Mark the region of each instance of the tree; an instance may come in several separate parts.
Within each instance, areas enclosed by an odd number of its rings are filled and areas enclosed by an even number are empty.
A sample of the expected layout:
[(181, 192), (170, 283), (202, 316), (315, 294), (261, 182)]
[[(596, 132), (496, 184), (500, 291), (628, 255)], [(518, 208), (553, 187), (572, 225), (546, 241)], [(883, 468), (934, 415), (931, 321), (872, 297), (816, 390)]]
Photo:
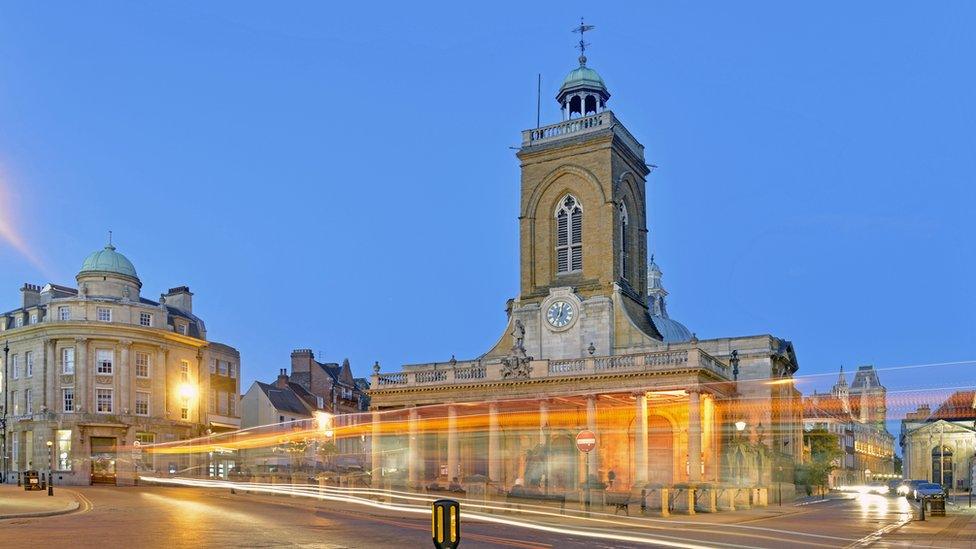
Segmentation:
[(823, 428), (814, 428), (804, 433), (804, 443), (810, 450), (810, 461), (798, 471), (798, 480), (802, 479), (804, 484), (809, 487), (814, 486), (819, 488), (822, 494), (829, 482), (829, 475), (837, 466), (837, 462), (843, 455), (839, 437)]

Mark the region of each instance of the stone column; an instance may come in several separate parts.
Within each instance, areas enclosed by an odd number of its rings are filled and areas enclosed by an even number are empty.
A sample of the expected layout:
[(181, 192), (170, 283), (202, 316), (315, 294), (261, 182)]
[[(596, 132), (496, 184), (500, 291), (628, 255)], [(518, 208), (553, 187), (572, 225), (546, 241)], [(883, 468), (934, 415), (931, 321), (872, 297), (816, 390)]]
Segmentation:
[(597, 447), (594, 451), (590, 452), (589, 459), (589, 468), (588, 475), (592, 475), (599, 479), (599, 458), (601, 447), (600, 448), (601, 440), (597, 428), (596, 395), (587, 395), (586, 406), (587, 428), (595, 434), (597, 434)]
[(408, 482), (412, 485), (416, 485), (419, 478), (419, 464), (418, 453), (419, 449), (418, 428), (418, 413), (415, 407), (409, 408), (408, 431), (408, 451), (407, 455), (408, 477)]
[(89, 405), (89, 397), (90, 387), (88, 382), (91, 371), (89, 356), (89, 347), (87, 338), (80, 337), (75, 339), (76, 345), (75, 359), (76, 359), (74, 379), (75, 379), (75, 401), (74, 405), (76, 412), (90, 413), (94, 411)]
[(460, 479), (460, 475), (458, 469), (458, 449), (457, 414), (455, 406), (449, 404), (448, 409), (447, 458), (448, 484), (456, 477)]
[(373, 488), (378, 488), (382, 479), (382, 456), (381, 419), (381, 414), (377, 411), (373, 411), (371, 415), (371, 476), (372, 480), (371, 484)]
[(539, 444), (546, 444), (546, 430), (549, 426), (549, 404), (547, 400), (544, 399), (539, 402)]
[(151, 404), (155, 410), (154, 415), (164, 417), (168, 417), (168, 394), (169, 386), (167, 382), (168, 371), (166, 361), (166, 352), (165, 347), (160, 346), (157, 351), (155, 358), (151, 365), (150, 375), (152, 376), (153, 390), (151, 400)]
[(497, 482), (502, 482), (501, 474), (502, 466), (500, 452), (500, 433), (498, 417), (498, 407), (497, 403), (489, 402), (488, 441), (488, 475), (491, 480)]
[(119, 368), (117, 374), (119, 381), (119, 387), (118, 392), (119, 396), (118, 403), (118, 410), (123, 413), (134, 414), (133, 403), (130, 393), (131, 387), (130, 349), (132, 342), (131, 340), (119, 340), (121, 352)]
[(58, 385), (59, 374), (56, 357), (56, 339), (47, 339), (44, 343), (44, 350), (45, 354), (44, 365), (44, 396), (43, 405), (50, 411), (59, 411), (60, 407), (57, 404), (55, 387)]
[(211, 394), (210, 387), (209, 353), (206, 353), (203, 349), (199, 349), (196, 356), (197, 360), (197, 400), (198, 416), (197, 421), (206, 429), (209, 424), (208, 418)]
[(692, 483), (696, 483), (701, 481), (701, 435), (702, 431), (701, 424), (700, 393), (696, 390), (689, 390), (689, 405), (688, 412), (689, 416), (688, 433), (688, 480)]
[(645, 392), (639, 392), (636, 397), (637, 419), (636, 423), (637, 429), (637, 442), (636, 444), (637, 454), (635, 462), (637, 470), (634, 477), (636, 486), (641, 487), (647, 484), (648, 480), (648, 427), (648, 421), (647, 398)]

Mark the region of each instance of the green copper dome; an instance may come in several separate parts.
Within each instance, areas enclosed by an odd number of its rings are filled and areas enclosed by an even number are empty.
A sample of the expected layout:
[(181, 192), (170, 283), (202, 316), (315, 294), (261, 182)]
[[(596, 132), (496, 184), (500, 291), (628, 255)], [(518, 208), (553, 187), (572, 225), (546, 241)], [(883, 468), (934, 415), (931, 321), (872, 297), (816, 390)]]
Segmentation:
[(588, 91), (597, 93), (605, 100), (611, 97), (601, 76), (594, 70), (585, 65), (585, 58), (581, 58), (581, 62), (580, 66), (574, 69), (567, 75), (562, 84), (557, 95), (557, 100), (561, 102), (567, 93), (578, 91)]
[(103, 249), (92, 253), (85, 260), (79, 273), (79, 275), (87, 273), (112, 273), (138, 279), (138, 276), (132, 263), (123, 255), (117, 252), (114, 246), (110, 244)]

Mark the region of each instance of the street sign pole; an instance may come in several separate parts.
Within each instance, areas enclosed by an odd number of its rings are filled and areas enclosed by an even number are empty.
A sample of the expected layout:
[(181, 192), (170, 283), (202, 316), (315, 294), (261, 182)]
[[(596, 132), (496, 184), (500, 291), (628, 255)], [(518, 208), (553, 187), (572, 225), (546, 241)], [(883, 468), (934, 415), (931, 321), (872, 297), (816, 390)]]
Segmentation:
[(590, 489), (589, 454), (596, 446), (596, 435), (591, 431), (586, 430), (579, 432), (576, 438), (576, 443), (578, 450), (584, 453), (585, 459), (584, 486), (584, 508), (588, 516), (590, 510), (591, 498)]

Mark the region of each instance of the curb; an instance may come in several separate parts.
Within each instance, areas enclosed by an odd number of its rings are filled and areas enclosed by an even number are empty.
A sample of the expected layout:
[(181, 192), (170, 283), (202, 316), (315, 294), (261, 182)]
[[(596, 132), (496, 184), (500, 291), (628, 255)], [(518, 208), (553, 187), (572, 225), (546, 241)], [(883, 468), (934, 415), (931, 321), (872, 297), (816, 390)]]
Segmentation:
[(12, 514), (0, 515), (0, 520), (27, 518), (34, 518), (54, 516), (70, 513), (76, 511), (80, 506), (79, 502), (75, 501), (65, 508), (57, 510), (39, 512)]

